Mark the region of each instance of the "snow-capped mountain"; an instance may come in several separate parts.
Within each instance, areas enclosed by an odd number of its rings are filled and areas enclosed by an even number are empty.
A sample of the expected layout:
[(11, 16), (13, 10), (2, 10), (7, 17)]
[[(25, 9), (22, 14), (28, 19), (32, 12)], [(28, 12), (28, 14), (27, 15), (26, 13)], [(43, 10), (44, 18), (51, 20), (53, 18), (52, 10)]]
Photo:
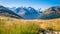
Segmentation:
[[(40, 13), (38, 11), (31, 7), (17, 7), (19, 8), (15, 8), (17, 9), (15, 10), (17, 14), (21, 16), (26, 19), (37, 19), (40, 15)], [(42, 13), (42, 12), (41, 11), (41, 13)]]

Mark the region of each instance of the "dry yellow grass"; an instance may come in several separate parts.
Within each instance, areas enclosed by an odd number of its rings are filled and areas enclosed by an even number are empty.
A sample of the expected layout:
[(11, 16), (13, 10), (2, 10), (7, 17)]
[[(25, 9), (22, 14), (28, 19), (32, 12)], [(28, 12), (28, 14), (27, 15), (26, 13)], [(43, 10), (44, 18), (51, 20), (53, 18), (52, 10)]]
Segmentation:
[[(8, 27), (7, 26), (7, 25), (20, 24), (30, 23), (34, 23), (38, 24), (41, 28), (45, 29), (50, 28), (52, 28), (56, 30), (60, 30), (60, 18), (56, 19), (46, 20), (30, 20), (18, 19), (6, 17), (1, 17), (0, 15), (0, 20), (4, 20), (4, 22), (6, 22), (4, 26)], [(8, 18), (9, 18), (9, 19), (8, 20)]]

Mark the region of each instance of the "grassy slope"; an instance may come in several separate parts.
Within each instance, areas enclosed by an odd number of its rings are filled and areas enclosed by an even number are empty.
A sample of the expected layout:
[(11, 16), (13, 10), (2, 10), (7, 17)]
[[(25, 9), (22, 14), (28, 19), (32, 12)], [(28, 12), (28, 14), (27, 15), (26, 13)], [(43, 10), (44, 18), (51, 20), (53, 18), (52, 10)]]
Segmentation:
[(56, 30), (60, 30), (60, 18), (56, 19), (48, 20), (29, 20), (17, 19), (6, 17), (4, 17), (0, 16), (0, 33), (3, 34), (36, 34), (38, 32), (39, 28), (47, 29), (48, 28), (52, 28)]
[(27, 22), (22, 19), (17, 19), (6, 17), (1, 17), (0, 15), (0, 34), (37, 34), (39, 29), (39, 26), (36, 24), (31, 22)]

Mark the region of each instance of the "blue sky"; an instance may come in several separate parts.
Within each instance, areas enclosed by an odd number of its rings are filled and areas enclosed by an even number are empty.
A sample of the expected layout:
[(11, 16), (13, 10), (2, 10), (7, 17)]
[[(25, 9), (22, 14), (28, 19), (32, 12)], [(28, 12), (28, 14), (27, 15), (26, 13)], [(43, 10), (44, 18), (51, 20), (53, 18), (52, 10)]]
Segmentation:
[(48, 8), (52, 6), (60, 6), (60, 0), (0, 0), (0, 5), (2, 5), (6, 7), (20, 7), (21, 6), (26, 7), (30, 7), (28, 6), (35, 8), (40, 8), (44, 9)]

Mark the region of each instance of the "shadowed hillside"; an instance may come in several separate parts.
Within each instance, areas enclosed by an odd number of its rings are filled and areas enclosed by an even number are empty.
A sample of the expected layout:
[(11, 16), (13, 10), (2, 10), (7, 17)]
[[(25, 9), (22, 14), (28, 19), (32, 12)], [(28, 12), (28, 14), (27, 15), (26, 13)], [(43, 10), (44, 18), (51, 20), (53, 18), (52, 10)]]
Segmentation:
[(23, 18), (12, 11), (8, 9), (3, 6), (0, 6), (0, 16), (3, 16), (15, 18)]

